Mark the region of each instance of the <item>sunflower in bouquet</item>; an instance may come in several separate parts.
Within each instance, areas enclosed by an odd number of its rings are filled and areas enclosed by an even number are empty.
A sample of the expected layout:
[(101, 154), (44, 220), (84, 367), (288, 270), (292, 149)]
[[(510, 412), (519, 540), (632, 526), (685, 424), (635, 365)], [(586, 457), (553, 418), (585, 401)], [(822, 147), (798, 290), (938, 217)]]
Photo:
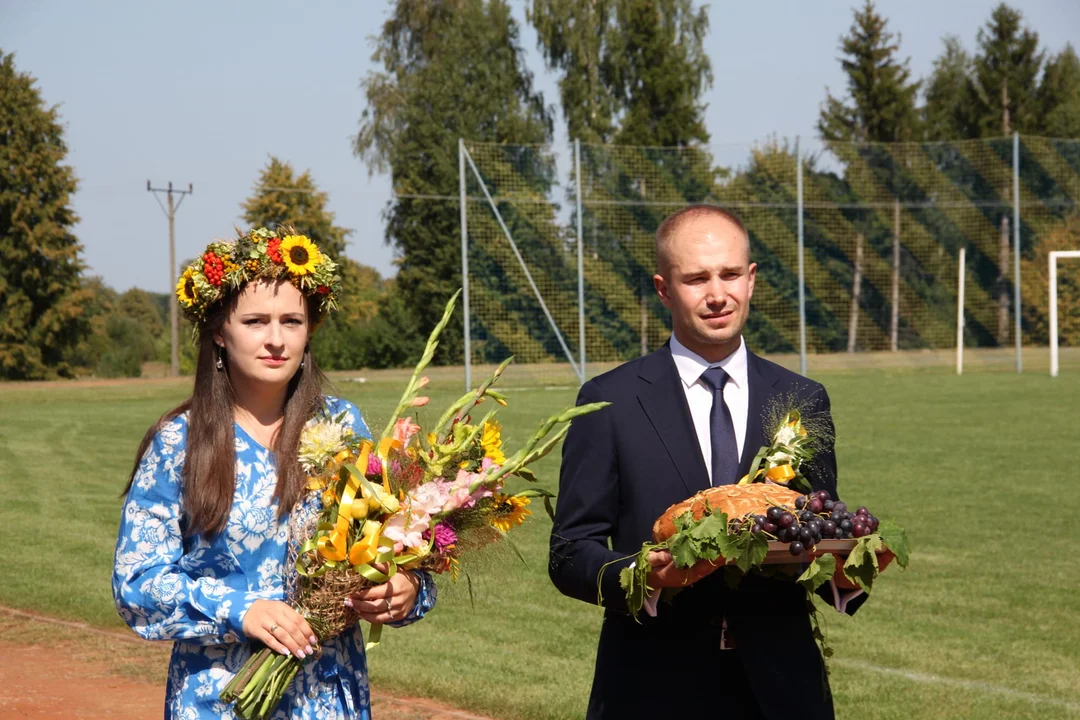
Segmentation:
[[(547, 455), (564, 438), (572, 419), (607, 406), (606, 402), (569, 408), (545, 420), (522, 448), (507, 456), (496, 414), (507, 398), (493, 387), (513, 359), (505, 360), (486, 381), (451, 404), (431, 427), (423, 427), (405, 413), (429, 403), (421, 393), (429, 380), (421, 374), (434, 355), (439, 336), (449, 320), (458, 295), (451, 299), (383, 432), (374, 440), (354, 435), (341, 417), (320, 419), (310, 424), (301, 438), (298, 458), (309, 477), (309, 491), (320, 494), (321, 511), (290, 529), (296, 557), (289, 584), (289, 601), (305, 618), (322, 641), (340, 634), (357, 623), (360, 617), (342, 599), (369, 586), (385, 582), (402, 570), (424, 570), (457, 578), (463, 556), (502, 539), (529, 516), (531, 500), (541, 497), (550, 515), (550, 492), (534, 487), (508, 494), (503, 486), (511, 476), (536, 481), (528, 466)], [(222, 700), (235, 703), (235, 713), (246, 720), (269, 717), (304, 661), (265, 649), (253, 655), (222, 693)], [(368, 649), (379, 643), (381, 626), (373, 624), (368, 635)], [(495, 407), (481, 416), (478, 409), (489, 400)]]

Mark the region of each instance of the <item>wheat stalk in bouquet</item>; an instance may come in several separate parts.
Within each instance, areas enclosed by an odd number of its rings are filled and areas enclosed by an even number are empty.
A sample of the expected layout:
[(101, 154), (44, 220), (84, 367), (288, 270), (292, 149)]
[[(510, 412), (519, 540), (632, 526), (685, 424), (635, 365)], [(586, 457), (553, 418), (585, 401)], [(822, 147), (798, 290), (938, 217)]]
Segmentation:
[[(290, 603), (303, 615), (322, 642), (336, 636), (357, 624), (359, 617), (342, 599), (371, 585), (385, 583), (399, 571), (419, 569), (458, 577), (460, 557), (500, 539), (526, 519), (531, 498), (542, 497), (550, 514), (550, 493), (535, 487), (511, 494), (502, 491), (509, 476), (536, 481), (528, 466), (547, 455), (563, 439), (573, 419), (606, 406), (605, 402), (569, 408), (545, 420), (520, 450), (506, 457), (494, 408), (475, 421), (474, 414), (488, 400), (505, 407), (507, 398), (493, 387), (513, 359), (504, 360), (486, 381), (451, 404), (432, 427), (425, 430), (405, 413), (429, 403), (420, 393), (429, 381), (421, 374), (430, 362), (456, 302), (457, 293), (449, 302), (380, 437), (370, 440), (353, 436), (340, 417), (310, 424), (301, 440), (300, 459), (309, 476), (311, 491), (321, 493), (321, 512), (304, 514), (299, 505), (290, 529), (296, 546), (295, 573), (288, 584)], [(246, 720), (269, 717), (305, 661), (263, 648), (252, 656), (221, 694), (222, 700), (236, 703), (235, 714)], [(372, 625), (367, 648), (378, 644), (382, 626)]]

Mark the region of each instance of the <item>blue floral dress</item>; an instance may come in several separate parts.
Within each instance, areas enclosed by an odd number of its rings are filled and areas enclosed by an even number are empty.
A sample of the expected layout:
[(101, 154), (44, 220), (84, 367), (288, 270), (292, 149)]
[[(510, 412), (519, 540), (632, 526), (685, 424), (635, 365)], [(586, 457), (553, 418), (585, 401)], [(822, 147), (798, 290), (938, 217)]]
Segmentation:
[[(230, 707), (219, 700), (219, 694), (252, 653), (252, 645), (242, 633), (243, 616), (256, 599), (284, 600), (289, 514), (279, 520), (273, 492), (277, 482), (274, 454), (235, 425), (236, 489), (226, 529), (210, 541), (201, 536), (184, 538), (181, 488), (187, 429), (186, 413), (162, 425), (139, 464), (121, 518), (112, 585), (115, 603), (121, 617), (144, 639), (174, 641), (167, 684), (165, 717), (186, 720), (234, 717)], [(322, 644), (322, 656), (307, 661), (272, 717), (276, 719), (370, 719), (370, 699), (363, 637), (358, 627)], [(395, 626), (407, 625), (421, 618), (435, 604), (436, 588), (430, 576), (423, 572), (414, 610)], [(371, 436), (357, 408), (346, 400), (326, 397), (326, 410), (332, 418), (344, 411), (356, 435)], [(320, 493), (309, 493), (302, 511), (316, 511)]]

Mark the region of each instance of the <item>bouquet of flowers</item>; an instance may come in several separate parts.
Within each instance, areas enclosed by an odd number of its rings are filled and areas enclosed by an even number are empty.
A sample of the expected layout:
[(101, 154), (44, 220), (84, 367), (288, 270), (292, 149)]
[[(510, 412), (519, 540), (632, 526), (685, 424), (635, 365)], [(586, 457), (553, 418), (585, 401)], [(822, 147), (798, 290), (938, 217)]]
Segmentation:
[[(321, 493), (322, 511), (293, 532), (299, 540), (288, 599), (323, 641), (354, 627), (360, 618), (341, 601), (350, 594), (388, 580), (398, 571), (418, 569), (458, 577), (461, 556), (499, 540), (531, 514), (528, 507), (532, 498), (542, 497), (550, 514), (550, 492), (534, 487), (508, 495), (502, 488), (510, 476), (536, 481), (528, 466), (547, 455), (564, 438), (572, 419), (607, 406), (605, 402), (569, 408), (545, 420), (520, 450), (506, 457), (494, 408), (477, 421), (472, 415), (487, 399), (505, 407), (507, 398), (492, 387), (513, 359), (503, 362), (488, 380), (450, 405), (434, 425), (424, 429), (404, 413), (429, 402), (420, 393), (429, 381), (420, 375), (433, 357), (439, 335), (449, 321), (457, 294), (450, 301), (382, 434), (373, 440), (354, 436), (339, 417), (311, 423), (301, 439), (299, 456), (313, 492)], [(263, 649), (253, 655), (220, 695), (225, 702), (236, 702), (235, 715), (246, 720), (269, 717), (304, 661)], [(378, 643), (382, 626), (372, 625), (368, 638), (368, 649)]]
[(822, 427), (811, 436), (803, 420), (803, 413), (795, 407), (783, 413), (775, 423), (776, 427), (771, 445), (761, 448), (750, 465), (749, 473), (741, 479), (738, 484), (743, 485), (763, 481), (805, 491), (811, 490), (810, 482), (800, 473), (802, 463), (812, 458), (817, 445), (823, 438), (826, 428)]

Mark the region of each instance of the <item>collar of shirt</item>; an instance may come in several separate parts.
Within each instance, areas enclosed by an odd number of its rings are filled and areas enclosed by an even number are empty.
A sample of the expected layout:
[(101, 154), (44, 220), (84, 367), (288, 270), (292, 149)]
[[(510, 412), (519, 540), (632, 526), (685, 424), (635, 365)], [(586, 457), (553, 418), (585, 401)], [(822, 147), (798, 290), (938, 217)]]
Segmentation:
[(717, 363), (710, 363), (700, 356), (688, 349), (672, 334), (670, 341), (670, 347), (676, 367), (685, 388), (688, 388), (698, 381), (707, 368), (714, 366), (718, 366), (724, 369), (727, 373), (731, 382), (741, 390), (747, 388), (747, 353), (744, 340), (740, 337), (740, 343), (736, 351), (723, 360)]

